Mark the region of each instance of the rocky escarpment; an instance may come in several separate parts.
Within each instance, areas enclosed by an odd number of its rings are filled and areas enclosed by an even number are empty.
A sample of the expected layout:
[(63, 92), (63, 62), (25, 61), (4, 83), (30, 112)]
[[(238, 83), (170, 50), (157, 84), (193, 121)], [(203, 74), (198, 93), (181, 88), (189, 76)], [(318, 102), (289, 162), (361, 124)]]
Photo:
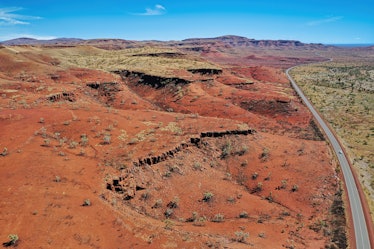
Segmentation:
[(147, 73), (125, 70), (115, 70), (117, 71), (113, 71), (113, 73), (119, 74), (124, 81), (131, 84), (138, 85), (146, 85), (156, 89), (162, 88), (170, 84), (177, 85), (185, 85), (190, 83), (192, 82), (181, 78), (173, 77), (164, 77), (146, 74)]
[[(204, 142), (204, 138), (221, 138), (227, 136), (235, 136), (242, 135), (247, 136), (255, 133), (257, 131), (250, 129), (246, 130), (236, 130), (218, 131), (204, 132), (200, 133), (199, 137), (190, 138), (190, 141), (187, 143), (184, 142), (174, 148), (159, 155), (150, 157), (140, 158), (132, 164), (137, 168), (143, 166), (149, 166), (157, 164), (165, 161), (168, 159), (173, 158), (179, 153), (185, 150), (190, 146), (195, 146), (199, 148), (207, 142)], [(126, 172), (122, 172), (120, 176), (112, 178), (107, 184), (106, 188), (122, 196), (123, 200), (129, 200), (133, 199), (138, 191), (146, 189), (145, 184), (140, 180), (135, 178), (133, 173), (130, 173), (134, 170), (130, 170)]]
[(202, 139), (207, 137), (214, 138), (218, 138), (226, 136), (235, 135), (242, 135), (246, 136), (247, 135), (254, 134), (256, 130), (252, 130), (251, 129), (247, 130), (238, 130), (218, 131), (206, 132), (200, 133), (200, 137), (190, 138), (190, 143), (182, 143), (173, 149), (165, 152), (160, 155), (144, 158), (139, 158), (138, 162), (133, 162), (134, 167), (135, 166), (152, 165), (165, 161), (169, 158), (173, 158), (176, 154), (189, 147), (189, 145), (193, 145), (199, 147), (202, 142)]

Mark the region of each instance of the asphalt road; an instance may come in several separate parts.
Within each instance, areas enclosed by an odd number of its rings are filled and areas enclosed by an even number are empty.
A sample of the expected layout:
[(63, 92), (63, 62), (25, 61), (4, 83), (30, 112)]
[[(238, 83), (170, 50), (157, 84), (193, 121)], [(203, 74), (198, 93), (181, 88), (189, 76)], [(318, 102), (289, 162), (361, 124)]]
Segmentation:
[(308, 107), (328, 138), (338, 159), (343, 173), (346, 186), (348, 194), (349, 201), (351, 208), (356, 241), (356, 249), (370, 249), (370, 243), (368, 230), (360, 198), (354, 178), (347, 158), (337, 139), (313, 106), (305, 96), (301, 90), (289, 74), (289, 72), (293, 67), (286, 70), (286, 74), (290, 81), (293, 87), (301, 98), (307, 107)]

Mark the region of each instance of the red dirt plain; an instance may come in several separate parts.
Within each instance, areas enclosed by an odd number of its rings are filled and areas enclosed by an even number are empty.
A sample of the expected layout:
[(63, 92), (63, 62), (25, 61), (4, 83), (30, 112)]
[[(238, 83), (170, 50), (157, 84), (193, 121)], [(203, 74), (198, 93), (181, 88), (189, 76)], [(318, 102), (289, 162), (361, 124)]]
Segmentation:
[[(236, 55), (229, 50), (188, 52), (183, 47), (179, 50), (215, 63), (223, 69), (221, 74), (201, 75), (180, 71), (180, 78), (194, 79), (193, 83), (156, 88), (139, 83), (137, 78), (122, 78), (118, 75), (100, 70), (75, 67), (61, 67), (59, 59), (46, 54), (44, 46), (0, 48), (0, 151), (4, 149), (0, 162), (0, 238), (5, 242), (9, 234), (17, 234), (20, 239), (17, 248), (323, 248), (340, 244), (334, 236), (339, 227), (333, 214), (339, 202), (340, 175), (336, 173), (336, 163), (328, 146), (316, 129), (310, 114), (292, 90), (282, 70), (289, 65), (319, 58), (273, 56), (269, 58), (259, 52), (248, 52), (234, 63)], [(256, 133), (245, 135), (229, 135), (214, 137), (201, 137), (202, 132), (240, 131), (254, 129)], [(156, 157), (174, 150), (173, 155), (167, 155), (160, 163), (139, 165), (139, 159)], [(200, 143), (192, 143), (190, 138), (201, 138)], [(85, 199), (92, 205), (83, 206)]]

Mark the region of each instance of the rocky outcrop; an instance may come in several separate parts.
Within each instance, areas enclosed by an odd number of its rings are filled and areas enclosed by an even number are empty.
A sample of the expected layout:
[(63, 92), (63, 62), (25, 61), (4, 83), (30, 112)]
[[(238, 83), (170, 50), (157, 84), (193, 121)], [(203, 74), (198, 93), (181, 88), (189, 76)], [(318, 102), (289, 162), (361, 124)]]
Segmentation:
[(203, 68), (198, 68), (200, 69), (190, 69), (186, 70), (194, 74), (209, 75), (215, 75), (222, 74), (222, 70), (220, 69)]
[(200, 138), (209, 137), (221, 137), (229, 135), (245, 135), (254, 134), (255, 132), (255, 130), (248, 129), (250, 130), (231, 130), (220, 132), (208, 132), (202, 133), (200, 134)]
[(111, 182), (107, 183), (107, 189), (123, 195), (123, 200), (128, 200), (132, 199), (135, 195), (136, 191), (142, 187), (137, 186), (136, 183), (134, 176), (131, 174), (125, 174), (125, 175), (118, 177), (114, 177)]
[(190, 81), (181, 78), (173, 77), (164, 77), (146, 74), (146, 73), (139, 72), (126, 70), (115, 70), (117, 71), (113, 71), (113, 73), (119, 74), (124, 81), (131, 84), (140, 85), (146, 85), (156, 89), (162, 88), (169, 84), (180, 85), (185, 85), (191, 83)]
[(163, 153), (162, 154), (158, 156), (154, 156), (145, 158), (139, 158), (138, 162), (133, 162), (134, 166), (152, 165), (155, 164), (162, 162), (168, 159), (169, 158), (173, 158), (175, 155), (188, 147), (188, 144), (184, 143), (181, 143), (180, 145), (173, 149)]
[[(190, 138), (190, 143), (182, 143), (171, 150), (165, 152), (157, 156), (153, 156), (144, 158), (139, 158), (138, 161), (132, 163), (135, 167), (148, 166), (154, 165), (162, 162), (174, 157), (179, 153), (186, 149), (190, 146), (195, 146), (199, 148), (203, 143), (204, 145), (203, 138), (218, 138), (226, 136), (235, 135), (245, 135), (254, 134), (256, 130), (252, 130), (236, 130), (218, 131), (206, 132), (200, 133), (200, 136), (195, 138)], [(118, 194), (122, 195), (123, 200), (129, 200), (133, 199), (138, 191), (146, 189), (147, 184), (143, 182), (136, 179), (132, 173), (133, 168), (132, 170), (127, 170), (127, 173), (124, 173), (120, 176), (113, 177), (107, 184), (106, 188)], [(169, 208), (170, 203), (167, 205)]]
[(101, 82), (103, 83), (93, 82), (95, 83), (91, 83), (85, 84), (90, 88), (98, 90), (98, 92), (99, 96), (104, 97), (107, 99), (107, 102), (112, 102), (115, 100), (115, 96), (117, 92), (121, 91), (120, 85), (116, 82)]
[(46, 96), (46, 99), (52, 102), (64, 101), (75, 102), (76, 100), (75, 94), (71, 92), (61, 92), (63, 93), (59, 93), (51, 94)]
[(174, 58), (181, 58), (185, 56), (185, 54), (177, 52), (161, 52), (159, 53), (153, 53), (137, 54), (132, 55), (135, 56), (140, 56), (153, 57), (157, 57)]
[[(139, 158), (137, 162), (133, 162), (133, 165), (136, 166), (153, 165), (165, 161), (170, 158), (173, 158), (176, 154), (189, 147), (189, 144), (185, 143), (181, 143), (181, 144), (173, 149), (163, 153), (161, 155), (144, 158)], [(252, 130), (251, 129), (247, 130), (236, 130), (218, 131), (206, 132), (200, 133), (200, 137), (194, 138), (190, 138), (190, 145), (200, 147), (203, 138), (208, 138), (206, 137), (214, 138), (218, 138), (231, 135), (247, 135), (254, 134), (256, 130)]]

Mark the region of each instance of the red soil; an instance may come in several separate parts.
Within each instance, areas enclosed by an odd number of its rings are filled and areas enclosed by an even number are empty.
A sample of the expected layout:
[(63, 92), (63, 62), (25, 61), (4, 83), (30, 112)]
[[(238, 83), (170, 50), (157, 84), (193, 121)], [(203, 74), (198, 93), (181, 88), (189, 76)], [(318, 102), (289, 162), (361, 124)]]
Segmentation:
[[(196, 81), (181, 88), (179, 94), (174, 87), (157, 89), (121, 80), (118, 76), (105, 72), (78, 68), (62, 69), (55, 60), (31, 49), (16, 54), (6, 49), (0, 49), (0, 127), (0, 150), (7, 148), (6, 155), (0, 157), (0, 227), (0, 238), (5, 242), (9, 233), (20, 236), (18, 248), (243, 248), (322, 248), (329, 243), (329, 232), (330, 210), (339, 182), (335, 169), (336, 165), (326, 142), (322, 141), (310, 123), (312, 117), (295, 95), (281, 70), (269, 67), (225, 66), (223, 74), (209, 77), (195, 77)], [(256, 130), (255, 135), (236, 135), (213, 138), (203, 138), (198, 147), (190, 143), (190, 138), (199, 137), (201, 132), (249, 129), (246, 125)], [(161, 163), (143, 166), (133, 166), (139, 159), (159, 155), (177, 147), (185, 142), (187, 147)], [(120, 90), (112, 96), (86, 85), (95, 82), (117, 82)], [(107, 188), (117, 179), (125, 179), (120, 193)], [(81, 206), (87, 198), (92, 203), (88, 206)], [(209, 192), (213, 195), (209, 200), (202, 200)], [(69, 97), (57, 94), (70, 92)]]

